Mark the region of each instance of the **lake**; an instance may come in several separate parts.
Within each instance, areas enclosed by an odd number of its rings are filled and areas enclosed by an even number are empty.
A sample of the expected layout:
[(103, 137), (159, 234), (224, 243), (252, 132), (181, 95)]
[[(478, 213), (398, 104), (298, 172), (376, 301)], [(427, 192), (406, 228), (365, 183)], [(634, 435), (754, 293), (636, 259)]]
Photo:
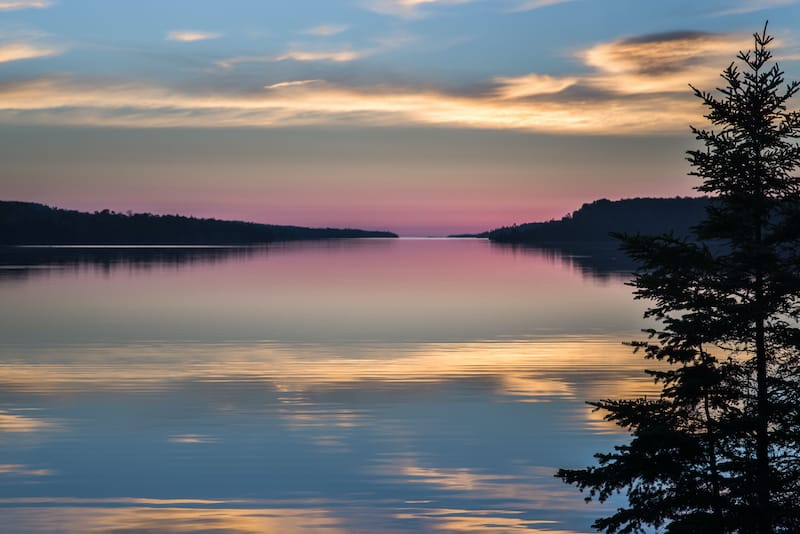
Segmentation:
[(581, 493), (552, 476), (557, 468), (589, 465), (593, 455), (627, 439), (584, 401), (652, 393), (654, 386), (642, 372), (646, 362), (621, 342), (641, 338), (643, 303), (633, 300), (625, 277), (588, 259), (548, 251), (504, 247), (477, 239), (376, 239), (289, 243), (247, 248), (62, 248), (5, 250), (0, 261), (0, 496), (3, 528), (15, 533), (125, 533), (158, 532), (311, 533), (493, 532), (589, 533), (592, 520), (615, 505), (584, 504)]

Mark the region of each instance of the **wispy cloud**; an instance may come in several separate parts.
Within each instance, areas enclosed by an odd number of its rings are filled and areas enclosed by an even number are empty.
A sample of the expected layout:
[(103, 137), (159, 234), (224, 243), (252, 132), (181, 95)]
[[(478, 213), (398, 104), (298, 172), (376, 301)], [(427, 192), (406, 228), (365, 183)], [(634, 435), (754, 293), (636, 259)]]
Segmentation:
[(339, 63), (344, 62), (350, 62), (362, 58), (365, 54), (363, 52), (352, 50), (325, 50), (319, 51), (305, 50), (294, 50), (275, 57), (274, 61), (285, 61), (289, 60), (303, 62), (314, 62), (318, 61), (335, 62)]
[(571, 2), (576, 0), (528, 0), (521, 3), (510, 10), (512, 12), (517, 12), (530, 11), (547, 7), (559, 4)]
[(229, 126), (272, 127), (319, 124), (404, 125), (416, 124), (486, 129), (514, 129), (532, 131), (591, 133), (645, 132), (662, 131), (685, 124), (697, 115), (694, 106), (667, 96), (656, 96), (646, 99), (583, 99), (525, 100), (456, 95), (441, 91), (384, 87), (349, 87), (327, 83), (291, 84), (256, 93), (189, 93), (170, 88), (137, 84), (103, 85), (56, 79), (45, 79), (0, 87), (0, 120), (13, 123), (15, 119), (30, 123), (59, 123), (105, 126), (157, 127), (180, 126), (214, 127)]
[(769, 9), (777, 8), (800, 4), (800, 0), (746, 0), (738, 2), (733, 6), (715, 13), (713, 14), (720, 16), (734, 15), (751, 13)]
[(303, 33), (310, 35), (321, 36), (331, 36), (339, 34), (346, 31), (350, 28), (345, 25), (321, 25), (305, 30)]
[(44, 9), (52, 6), (53, 2), (45, 0), (8, 0), (6, 1), (0, 1), (0, 11), (6, 11), (26, 9), (36, 8), (37, 9)]
[[(127, 126), (189, 126), (208, 127), (231, 126), (272, 127), (319, 124), (402, 125), (425, 125), (487, 129), (511, 129), (540, 132), (597, 134), (646, 133), (685, 131), (687, 123), (696, 122), (701, 108), (687, 88), (687, 82), (712, 89), (718, 82), (718, 73), (738, 50), (750, 47), (750, 37), (683, 31), (624, 38), (597, 44), (575, 54), (590, 72), (559, 76), (535, 73), (518, 76), (498, 76), (488, 80), (480, 91), (453, 91), (421, 86), (389, 84), (356, 85), (312, 79), (287, 80), (244, 92), (240, 88), (205, 90), (197, 86), (189, 89), (143, 84), (111, 84), (88, 80), (49, 78), (0, 85), (0, 121)], [(228, 68), (240, 62), (277, 61), (353, 61), (365, 52), (347, 51), (294, 51), (276, 56), (231, 58), (219, 64)]]
[(476, 0), (368, 0), (365, 5), (369, 9), (375, 12), (407, 18), (418, 18), (424, 16), (423, 8), (429, 6), (447, 4), (459, 4), (470, 3)]
[(0, 43), (0, 63), (51, 56), (61, 54), (61, 50), (53, 47), (43, 46), (37, 44), (20, 42), (18, 43)]
[(172, 30), (165, 35), (167, 40), (183, 42), (191, 42), (215, 39), (221, 37), (221, 33), (215, 33), (202, 31), (188, 30)]
[(302, 50), (299, 49), (286, 52), (282, 54), (270, 56), (238, 56), (222, 59), (215, 62), (216, 66), (226, 70), (234, 68), (236, 65), (252, 63), (266, 63), (290, 61), (303, 62), (321, 62), (344, 63), (354, 61), (364, 57), (367, 53), (363, 51), (349, 50)]
[(323, 83), (323, 80), (312, 79), (310, 80), (298, 80), (282, 82), (269, 85), (265, 86), (265, 89), (279, 89), (289, 87), (294, 87), (307, 85), (317, 83)]
[(626, 94), (638, 94), (662, 92), (683, 92), (689, 82), (699, 86), (716, 84), (720, 70), (728, 64), (736, 51), (748, 48), (753, 43), (750, 36), (681, 31), (621, 39), (596, 45), (578, 54), (585, 64), (596, 69), (597, 73), (588, 78), (589, 83), (604, 89)]
[(579, 79), (575, 77), (555, 77), (544, 75), (532, 74), (516, 77), (498, 77), (494, 78), (494, 82), (497, 86), (496, 93), (500, 98), (507, 99), (515, 99), (547, 94), (558, 93), (575, 84)]

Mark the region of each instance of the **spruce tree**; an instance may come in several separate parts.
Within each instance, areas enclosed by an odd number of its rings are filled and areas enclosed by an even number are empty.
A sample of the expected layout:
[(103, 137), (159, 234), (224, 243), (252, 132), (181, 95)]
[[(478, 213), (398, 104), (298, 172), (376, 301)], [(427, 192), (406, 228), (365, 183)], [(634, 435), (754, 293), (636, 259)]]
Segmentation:
[(691, 87), (707, 109), (708, 128), (691, 128), (704, 148), (687, 152), (692, 171), (703, 182), (696, 188), (711, 198), (706, 219), (694, 229), (692, 240), (663, 236), (620, 235), (623, 249), (639, 264), (632, 283), (635, 298), (652, 302), (645, 315), (656, 323), (647, 340), (631, 343), (648, 358), (663, 362), (658, 371), (646, 371), (663, 387), (659, 397), (592, 402), (593, 407), (606, 412), (605, 418), (629, 430), (632, 440), (609, 453), (596, 454), (598, 464), (584, 469), (562, 469), (555, 475), (589, 493), (587, 499), (607, 500), (613, 494), (625, 492), (628, 504), (592, 525), (605, 532), (636, 533), (652, 527), (671, 533), (800, 533), (800, 227), (800, 179), (792, 175), (800, 165), (800, 114), (787, 107), (800, 88), (800, 82), (787, 83), (769, 48), (773, 40), (765, 31), (754, 34), (754, 49), (740, 54), (721, 74), (726, 86), (711, 93)]

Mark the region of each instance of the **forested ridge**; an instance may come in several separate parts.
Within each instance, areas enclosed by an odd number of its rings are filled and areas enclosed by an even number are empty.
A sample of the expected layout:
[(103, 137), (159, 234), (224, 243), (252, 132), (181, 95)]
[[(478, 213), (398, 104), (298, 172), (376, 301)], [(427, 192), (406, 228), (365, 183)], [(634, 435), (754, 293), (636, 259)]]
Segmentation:
[(0, 201), (0, 245), (60, 245), (77, 244), (134, 245), (157, 244), (185, 245), (242, 244), (284, 241), (341, 238), (384, 237), (397, 237), (395, 233), (354, 229), (314, 228), (190, 217), (178, 215), (156, 215), (148, 213), (122, 213), (106, 210), (91, 213), (55, 208), (33, 202)]
[(557, 220), (545, 222), (535, 222), (499, 228), (477, 235), (496, 242), (556, 245), (571, 243), (579, 241), (598, 242), (602, 241), (615, 242), (612, 233), (643, 234), (660, 234), (673, 232), (676, 236), (688, 236), (691, 228), (705, 217), (705, 209), (711, 201), (705, 197), (676, 197), (674, 198), (632, 198), (613, 201), (602, 199), (582, 205), (580, 209)]

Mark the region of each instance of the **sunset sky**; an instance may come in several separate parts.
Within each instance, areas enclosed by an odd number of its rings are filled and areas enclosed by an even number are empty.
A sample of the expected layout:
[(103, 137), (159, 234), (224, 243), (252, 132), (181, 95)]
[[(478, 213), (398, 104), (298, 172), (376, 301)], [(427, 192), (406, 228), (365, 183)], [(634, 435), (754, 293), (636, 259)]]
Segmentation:
[(694, 142), (687, 125), (702, 123), (702, 109), (687, 84), (709, 89), (719, 85), (719, 73), (767, 19), (776, 38), (775, 55), (790, 79), (800, 79), (800, 0), (291, 0), (0, 0), (0, 199), (35, 201), (72, 209), (142, 211), (316, 226), (349, 226), (396, 231), (402, 235), (445, 235), (562, 216), (593, 199), (693, 194), (684, 153)]

